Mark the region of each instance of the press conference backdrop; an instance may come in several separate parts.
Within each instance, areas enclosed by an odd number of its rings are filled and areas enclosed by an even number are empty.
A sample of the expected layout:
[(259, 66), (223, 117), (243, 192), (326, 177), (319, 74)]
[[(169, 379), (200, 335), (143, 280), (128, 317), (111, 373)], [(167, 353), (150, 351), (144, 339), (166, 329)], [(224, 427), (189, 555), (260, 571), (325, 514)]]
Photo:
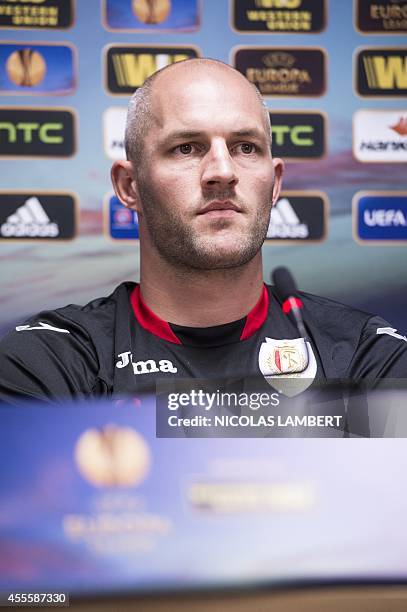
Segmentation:
[(0, 156), (1, 166), (0, 219), (1, 299), (0, 329), (2, 333), (36, 311), (108, 294), (120, 281), (139, 279), (139, 254), (137, 218), (113, 197), (109, 177), (111, 162), (123, 156), (124, 113), (131, 93), (156, 69), (188, 57), (206, 56), (230, 63), (261, 89), (271, 113), (275, 153), (287, 161), (284, 191), (271, 216), (264, 256), (266, 281), (274, 267), (284, 264), (293, 270), (301, 289), (382, 314), (397, 327), (407, 329), (406, 265), (407, 261), (407, 101), (407, 0), (377, 0), (150, 0), (0, 0)]

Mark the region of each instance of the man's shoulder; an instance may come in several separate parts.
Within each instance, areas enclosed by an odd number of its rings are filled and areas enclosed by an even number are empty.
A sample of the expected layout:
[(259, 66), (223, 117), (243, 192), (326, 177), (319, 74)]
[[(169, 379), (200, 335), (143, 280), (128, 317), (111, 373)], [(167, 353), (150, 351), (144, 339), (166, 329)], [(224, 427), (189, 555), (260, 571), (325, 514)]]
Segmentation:
[(328, 377), (339, 377), (357, 379), (391, 377), (398, 378), (407, 376), (407, 338), (382, 317), (331, 299), (303, 292), (298, 292), (303, 304), (303, 315), (305, 323), (320, 353), (325, 355), (325, 369)]
[(96, 324), (104, 321), (106, 317), (112, 316), (119, 307), (126, 307), (129, 303), (129, 295), (136, 285), (134, 282), (123, 282), (115, 288), (113, 292), (106, 296), (93, 299), (85, 305), (70, 304), (66, 306), (49, 311), (45, 311), (45, 314), (49, 314), (53, 316), (65, 317), (74, 321), (81, 322), (87, 322)]
[[(326, 325), (331, 325), (340, 327), (344, 325), (355, 325), (363, 327), (374, 315), (366, 311), (350, 306), (339, 301), (302, 291), (296, 293), (303, 303), (303, 317), (309, 324)], [(281, 302), (277, 296), (273, 286), (268, 285), (269, 291), (278, 302)]]
[(84, 305), (70, 304), (54, 309), (41, 311), (25, 320), (23, 324), (16, 326), (10, 333), (16, 332), (40, 330), (46, 330), (61, 334), (84, 333), (88, 332), (91, 335), (102, 326), (107, 332), (109, 322), (113, 323), (118, 308), (125, 308), (128, 303), (128, 297), (131, 290), (135, 287), (135, 283), (125, 282), (119, 285), (112, 293), (104, 297), (96, 298)]
[(374, 315), (368, 312), (343, 303), (339, 301), (305, 292), (298, 292), (303, 303), (304, 317), (309, 316), (319, 322), (331, 322), (339, 325), (348, 324), (365, 325)]
[(42, 398), (79, 396), (92, 394), (95, 389), (108, 389), (111, 385), (111, 370), (110, 363), (113, 353), (117, 321), (125, 320), (129, 302), (128, 296), (135, 284), (122, 282), (109, 296), (95, 299), (83, 306), (73, 304), (52, 310), (43, 311), (19, 324), (4, 337), (0, 343), (0, 368), (2, 375), (0, 382), (0, 397), (27, 396)]
[(39, 347), (49, 347), (60, 354), (91, 354), (98, 358), (112, 350), (117, 320), (126, 320), (126, 313), (129, 307), (129, 294), (134, 287), (134, 283), (125, 282), (121, 284), (109, 295), (105, 297), (97, 298), (82, 306), (73, 304), (51, 310), (44, 310), (30, 317), (10, 330), (0, 342), (1, 352), (11, 352), (15, 350), (19, 353), (35, 352)]

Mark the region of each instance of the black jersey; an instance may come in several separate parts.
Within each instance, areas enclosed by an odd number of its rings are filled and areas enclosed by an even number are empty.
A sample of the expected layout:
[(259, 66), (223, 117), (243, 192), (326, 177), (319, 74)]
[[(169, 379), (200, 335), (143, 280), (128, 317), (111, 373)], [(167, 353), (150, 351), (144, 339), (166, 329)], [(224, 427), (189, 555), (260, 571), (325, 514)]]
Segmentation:
[(190, 328), (172, 324), (158, 318), (143, 302), (138, 285), (129, 282), (119, 285), (109, 297), (97, 299), (83, 307), (72, 305), (51, 311), (42, 312), (8, 334), (0, 344), (0, 397), (8, 399), (17, 395), (50, 400), (96, 396), (119, 397), (154, 388), (156, 378), (198, 378), (202, 379), (259, 376), (271, 383), (292, 376), (306, 378), (310, 383), (340, 378), (355, 381), (387, 377), (398, 378), (407, 376), (407, 340), (383, 319), (330, 300), (300, 292), (303, 305), (303, 314), (308, 337), (308, 345), (301, 339), (293, 322), (282, 312), (281, 305), (272, 287), (265, 285), (258, 303), (245, 317), (235, 322), (208, 328)]

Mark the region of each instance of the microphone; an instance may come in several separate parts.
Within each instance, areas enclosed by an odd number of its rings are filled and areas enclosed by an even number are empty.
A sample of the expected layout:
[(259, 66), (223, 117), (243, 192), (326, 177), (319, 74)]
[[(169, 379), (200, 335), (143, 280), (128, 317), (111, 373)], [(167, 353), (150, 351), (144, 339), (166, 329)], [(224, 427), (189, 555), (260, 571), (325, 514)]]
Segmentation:
[(303, 306), (302, 302), (299, 298), (295, 296), (297, 289), (295, 281), (290, 271), (284, 267), (280, 267), (275, 269), (272, 275), (272, 280), (278, 295), (282, 302), (282, 307), (283, 311), (287, 316), (291, 313), (301, 337), (307, 340), (307, 335), (303, 319), (301, 310)]
[(287, 372), (281, 371), (282, 376), (272, 376), (270, 380), (266, 379), (273, 387), (271, 380), (275, 380), (278, 378), (279, 391), (288, 397), (293, 397), (305, 391), (312, 383), (316, 376), (317, 366), (315, 358), (309, 341), (307, 335), (301, 311), (303, 307), (302, 301), (296, 296), (297, 292), (296, 284), (292, 275), (288, 269), (284, 267), (280, 267), (275, 269), (272, 275), (272, 281), (277, 294), (282, 303), (282, 307), (283, 311), (287, 316), (291, 314), (299, 334), (300, 338), (288, 340), (284, 340), (281, 348), (288, 347), (295, 352), (295, 357), (294, 368), (290, 368)]

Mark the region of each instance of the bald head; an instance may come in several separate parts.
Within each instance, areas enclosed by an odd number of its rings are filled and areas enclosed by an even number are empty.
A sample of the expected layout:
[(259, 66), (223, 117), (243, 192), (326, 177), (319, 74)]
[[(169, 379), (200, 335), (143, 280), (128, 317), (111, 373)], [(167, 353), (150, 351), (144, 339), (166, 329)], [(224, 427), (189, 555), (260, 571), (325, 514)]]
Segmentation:
[[(229, 83), (234, 82), (241, 96), (255, 96), (263, 116), (264, 129), (271, 147), (271, 127), (267, 108), (258, 89), (239, 72), (230, 66), (218, 60), (199, 58), (177, 62), (159, 70), (146, 79), (142, 87), (138, 88), (129, 102), (125, 134), (125, 146), (127, 159), (135, 163), (136, 170), (140, 165), (144, 154), (144, 143), (146, 135), (149, 129), (157, 120), (155, 109), (160, 103), (160, 94), (168, 95), (170, 86), (176, 84), (182, 94), (183, 83), (187, 87), (194, 77), (199, 79), (203, 78), (212, 79), (219, 84), (224, 80)], [(174, 104), (176, 104), (176, 92), (174, 92)]]

